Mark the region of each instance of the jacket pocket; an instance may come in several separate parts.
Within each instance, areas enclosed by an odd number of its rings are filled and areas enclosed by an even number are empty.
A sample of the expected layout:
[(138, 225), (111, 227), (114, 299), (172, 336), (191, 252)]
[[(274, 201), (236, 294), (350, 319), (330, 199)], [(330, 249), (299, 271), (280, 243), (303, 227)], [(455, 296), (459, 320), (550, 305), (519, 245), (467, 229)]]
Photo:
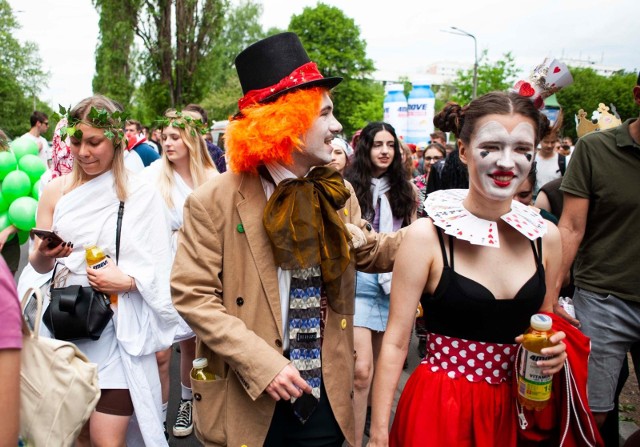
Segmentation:
[(193, 398), (194, 406), (193, 417), (198, 438), (207, 445), (211, 443), (217, 445), (226, 445), (226, 409), (227, 387), (228, 381), (225, 379), (219, 379), (211, 381), (206, 381), (196, 380), (192, 378)]

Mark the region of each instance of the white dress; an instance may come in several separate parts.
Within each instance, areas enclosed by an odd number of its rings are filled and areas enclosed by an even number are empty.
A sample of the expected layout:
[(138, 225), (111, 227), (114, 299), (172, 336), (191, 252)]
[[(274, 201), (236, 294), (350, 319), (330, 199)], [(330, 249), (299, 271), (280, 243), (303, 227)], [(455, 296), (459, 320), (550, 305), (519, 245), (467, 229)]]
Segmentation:
[[(167, 445), (162, 428), (161, 407), (161, 392), (155, 353), (170, 346), (177, 330), (179, 317), (171, 302), (169, 284), (171, 261), (170, 234), (164, 218), (163, 201), (156, 191), (135, 175), (130, 173), (122, 223), (118, 268), (135, 279), (138, 291), (120, 294), (113, 318), (98, 341), (84, 340), (76, 343), (92, 362), (98, 363), (99, 386), (104, 389), (117, 388), (129, 389), (134, 406), (134, 420), (127, 434), (127, 445)], [(55, 207), (52, 227), (63, 239), (75, 243), (71, 256), (57, 260), (68, 270), (66, 285), (87, 285), (84, 244), (97, 244), (115, 261), (116, 256), (115, 241), (119, 200), (116, 196), (111, 172), (107, 172), (62, 196)]]

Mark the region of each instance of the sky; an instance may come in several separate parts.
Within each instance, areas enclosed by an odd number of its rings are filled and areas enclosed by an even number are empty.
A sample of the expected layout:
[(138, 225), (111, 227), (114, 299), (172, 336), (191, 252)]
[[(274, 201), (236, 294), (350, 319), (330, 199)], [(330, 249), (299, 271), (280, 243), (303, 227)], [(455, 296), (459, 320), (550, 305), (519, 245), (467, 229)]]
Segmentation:
[[(476, 36), (479, 55), (486, 48), (492, 61), (511, 51), (518, 66), (527, 71), (547, 57), (581, 59), (632, 71), (640, 69), (640, 34), (637, 21), (640, 16), (640, 3), (636, 0), (610, 0), (606, 2), (590, 0), (539, 0), (535, 3), (510, 0), (452, 0), (435, 2), (426, 0), (396, 0), (389, 2), (374, 2), (370, 0), (323, 0), (327, 4), (338, 7), (359, 26), (362, 38), (367, 42), (367, 54), (374, 62), (376, 69), (391, 75), (407, 75), (410, 80), (432, 63), (443, 61), (463, 62), (472, 65), (474, 61), (473, 38), (442, 32), (454, 26)], [(16, 36), (21, 41), (30, 40), (38, 45), (44, 68), (49, 74), (47, 86), (42, 86), (40, 97), (57, 110), (57, 104), (72, 105), (92, 93), (91, 84), (95, 69), (95, 52), (98, 36), (98, 15), (90, 0), (8, 0), (21, 27)], [(301, 13), (306, 6), (316, 6), (317, 0), (259, 0), (263, 5), (262, 25), (265, 29), (275, 26), (286, 30), (292, 15)]]

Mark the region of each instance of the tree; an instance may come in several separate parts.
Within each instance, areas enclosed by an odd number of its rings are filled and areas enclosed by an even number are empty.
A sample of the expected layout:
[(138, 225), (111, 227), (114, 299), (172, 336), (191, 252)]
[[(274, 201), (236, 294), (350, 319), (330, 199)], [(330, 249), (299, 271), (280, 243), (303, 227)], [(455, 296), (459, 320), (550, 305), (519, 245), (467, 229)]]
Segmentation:
[(288, 29), (298, 34), (311, 59), (315, 62), (325, 77), (339, 76), (344, 78), (343, 82), (336, 87), (333, 94), (336, 118), (343, 124), (345, 133), (349, 135), (369, 121), (382, 118), (384, 91), (382, 85), (367, 78), (374, 70), (373, 61), (366, 56), (366, 42), (360, 38), (360, 30), (353, 19), (348, 17), (338, 8), (319, 3), (314, 7), (306, 7), (301, 14), (292, 16)]
[(266, 36), (259, 22), (262, 11), (262, 5), (255, 3), (251, 0), (244, 0), (229, 11), (225, 18), (223, 27), (220, 35), (216, 42), (212, 51), (212, 83), (208, 93), (202, 101), (202, 105), (207, 111), (212, 119), (220, 120), (226, 119), (237, 111), (237, 101), (243, 95), (234, 65), (234, 59), (244, 48)]
[(597, 109), (599, 103), (604, 103), (608, 106), (613, 103), (622, 120), (638, 116), (637, 107), (633, 99), (632, 90), (636, 82), (637, 73), (617, 73), (609, 77), (599, 75), (590, 68), (579, 68), (569, 67), (575, 82), (557, 93), (556, 96), (565, 116), (562, 131), (562, 135), (571, 136), (574, 140), (577, 136), (574, 117), (580, 109), (585, 110), (590, 118), (592, 112)]
[[(147, 60), (142, 62), (145, 66), (143, 72), (144, 83), (157, 84), (141, 90), (158, 93), (158, 85), (168, 92), (160, 98), (161, 104), (148, 97), (143, 98), (150, 101), (156, 113), (160, 113), (168, 106), (174, 107), (201, 100), (210, 84), (211, 75), (210, 71), (212, 51), (222, 27), (222, 20), (228, 8), (228, 0), (145, 0), (136, 27), (136, 33), (142, 40), (145, 50), (149, 56)], [(174, 16), (171, 12), (175, 12), (175, 23), (171, 22)]]
[[(488, 59), (488, 50), (484, 49), (478, 62), (477, 81), (477, 97), (492, 91), (505, 91), (512, 86), (518, 73), (514, 58), (510, 52), (505, 53), (502, 58), (492, 64)], [(452, 100), (462, 105), (469, 103), (472, 99), (473, 85), (473, 69), (466, 70), (458, 70), (457, 77), (452, 83), (453, 87), (456, 92), (453, 96)]]
[(97, 49), (95, 62), (96, 70), (92, 84), (94, 92), (103, 94), (125, 105), (130, 103), (134, 88), (131, 55), (131, 50), (134, 40), (134, 33), (137, 23), (137, 17), (141, 4), (141, 0), (93, 0), (93, 3), (99, 14), (99, 44)]
[(10, 137), (16, 137), (30, 129), (29, 118), (34, 108), (42, 106), (37, 97), (41, 87), (46, 83), (46, 74), (41, 69), (41, 60), (39, 56), (37, 46), (31, 42), (21, 43), (12, 36), (19, 27), (9, 4), (6, 0), (0, 0), (0, 125)]

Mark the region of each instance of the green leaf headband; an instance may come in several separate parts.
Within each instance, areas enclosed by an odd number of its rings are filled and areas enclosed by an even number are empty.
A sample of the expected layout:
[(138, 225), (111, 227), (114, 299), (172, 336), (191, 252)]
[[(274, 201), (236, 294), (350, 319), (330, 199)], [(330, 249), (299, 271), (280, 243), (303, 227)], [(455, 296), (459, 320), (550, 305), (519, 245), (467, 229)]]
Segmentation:
[(60, 135), (63, 140), (70, 137), (81, 139), (83, 134), (77, 127), (81, 123), (93, 127), (103, 129), (105, 137), (111, 140), (115, 145), (124, 139), (124, 128), (129, 115), (125, 112), (117, 110), (111, 113), (104, 109), (99, 110), (94, 107), (91, 108), (86, 120), (81, 120), (76, 118), (72, 118), (69, 113), (72, 107), (66, 109), (59, 104), (59, 113), (54, 113), (54, 117), (59, 120), (65, 118), (67, 121), (67, 125), (60, 128)]
[(206, 135), (208, 131), (208, 127), (201, 119), (197, 119), (187, 115), (183, 115), (182, 112), (177, 111), (175, 117), (166, 117), (158, 118), (156, 121), (160, 128), (173, 127), (185, 130), (189, 127), (191, 136), (196, 136), (197, 134)]

